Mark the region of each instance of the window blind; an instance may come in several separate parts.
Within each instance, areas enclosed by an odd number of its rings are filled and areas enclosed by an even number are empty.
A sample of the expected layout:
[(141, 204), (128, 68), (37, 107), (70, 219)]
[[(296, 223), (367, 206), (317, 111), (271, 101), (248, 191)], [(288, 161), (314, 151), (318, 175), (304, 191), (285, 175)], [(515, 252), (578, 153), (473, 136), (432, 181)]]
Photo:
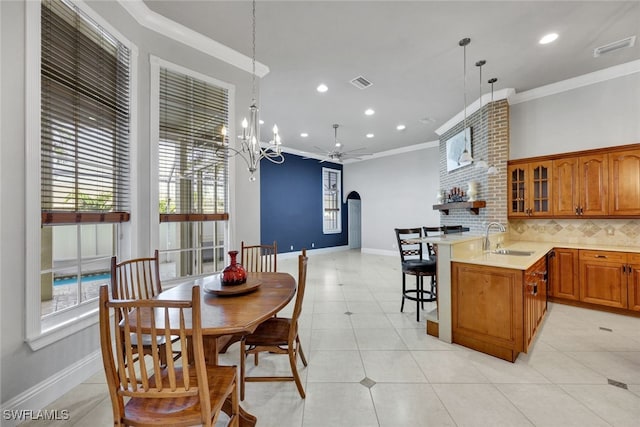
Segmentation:
[(221, 129), (228, 126), (228, 90), (177, 72), (164, 68), (160, 68), (159, 113), (159, 184), (160, 222), (181, 221), (211, 221), (228, 219), (228, 158)]
[(41, 205), (43, 224), (89, 222), (120, 222), (129, 220), (129, 57), (129, 49), (108, 33), (89, 17), (69, 2), (58, 0), (43, 0), (41, 8)]

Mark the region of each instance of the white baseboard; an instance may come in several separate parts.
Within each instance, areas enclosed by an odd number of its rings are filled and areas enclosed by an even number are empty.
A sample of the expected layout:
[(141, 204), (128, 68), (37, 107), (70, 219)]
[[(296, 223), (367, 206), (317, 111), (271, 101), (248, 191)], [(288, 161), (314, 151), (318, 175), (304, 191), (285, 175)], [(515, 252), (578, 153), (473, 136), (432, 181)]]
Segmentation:
[(99, 371), (103, 368), (101, 350), (96, 351), (22, 393), (6, 402), (2, 402), (1, 409), (2, 413), (0, 416), (2, 421), (0, 423), (4, 427), (13, 427), (29, 419), (20, 419), (12, 414), (27, 414), (31, 411), (36, 412), (44, 408)]
[(362, 248), (361, 251), (363, 253), (379, 255), (390, 256), (398, 256), (399, 258), (399, 252), (396, 250), (386, 250), (382, 249), (366, 248)]
[[(343, 251), (347, 251), (351, 249), (345, 245), (343, 246), (338, 246), (322, 248), (312, 249), (307, 248), (307, 255), (327, 253)], [(301, 253), (299, 249), (298, 251), (288, 252), (282, 253), (278, 253), (278, 259), (288, 259), (297, 257)]]

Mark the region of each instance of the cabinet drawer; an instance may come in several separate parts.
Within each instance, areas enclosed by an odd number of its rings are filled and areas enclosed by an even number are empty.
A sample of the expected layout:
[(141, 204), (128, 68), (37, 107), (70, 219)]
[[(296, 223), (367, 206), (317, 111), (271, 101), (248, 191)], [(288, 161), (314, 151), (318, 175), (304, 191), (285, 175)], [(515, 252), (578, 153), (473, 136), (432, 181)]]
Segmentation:
[(640, 253), (629, 253), (627, 254), (628, 258), (627, 259), (629, 264), (640, 264)]
[(623, 252), (606, 251), (579, 250), (579, 259), (586, 261), (596, 261), (617, 262), (622, 263), (626, 262), (627, 258), (627, 254)]

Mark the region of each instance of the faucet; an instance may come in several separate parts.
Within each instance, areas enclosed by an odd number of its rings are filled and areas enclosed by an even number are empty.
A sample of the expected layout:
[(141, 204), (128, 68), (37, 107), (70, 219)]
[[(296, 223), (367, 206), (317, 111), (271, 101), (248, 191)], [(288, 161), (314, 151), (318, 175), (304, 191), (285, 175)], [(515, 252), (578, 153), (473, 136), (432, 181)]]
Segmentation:
[(496, 226), (500, 232), (506, 232), (506, 228), (501, 224), (497, 222), (492, 222), (487, 225), (485, 237), (483, 241), (483, 251), (487, 251), (490, 250), (490, 247), (489, 232), (492, 227), (492, 226)]

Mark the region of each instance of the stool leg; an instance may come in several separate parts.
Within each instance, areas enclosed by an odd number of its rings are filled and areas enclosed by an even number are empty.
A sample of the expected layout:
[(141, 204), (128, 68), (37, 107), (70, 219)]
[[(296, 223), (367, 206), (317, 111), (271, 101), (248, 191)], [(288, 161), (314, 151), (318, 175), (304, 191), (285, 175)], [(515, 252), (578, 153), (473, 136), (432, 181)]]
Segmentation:
[(422, 276), (420, 276), (420, 292), (419, 292), (421, 304), (421, 307), (424, 311), (424, 293), (425, 295), (424, 286), (424, 277)]
[(406, 285), (405, 281), (406, 277), (404, 273), (402, 275), (402, 293), (401, 310), (399, 311), (403, 312), (404, 305), (405, 299)]
[(420, 299), (422, 299), (418, 296), (421, 294), (422, 285), (421, 276), (417, 275), (416, 276), (416, 312), (417, 320), (419, 323), (420, 313)]

